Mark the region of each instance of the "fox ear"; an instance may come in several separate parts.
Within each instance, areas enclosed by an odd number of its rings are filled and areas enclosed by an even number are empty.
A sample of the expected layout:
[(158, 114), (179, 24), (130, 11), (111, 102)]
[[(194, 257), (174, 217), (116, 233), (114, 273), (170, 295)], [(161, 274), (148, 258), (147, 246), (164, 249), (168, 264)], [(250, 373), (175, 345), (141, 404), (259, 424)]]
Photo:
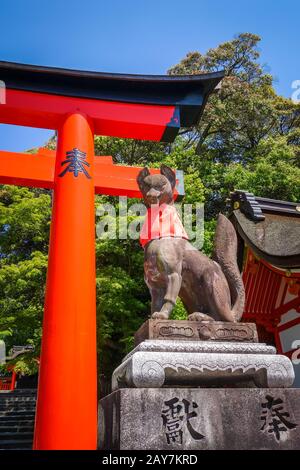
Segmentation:
[(144, 189), (145, 188), (144, 179), (148, 176), (150, 175), (149, 169), (146, 167), (144, 167), (139, 173), (136, 180), (137, 180), (138, 186), (142, 193)]
[(160, 173), (168, 179), (170, 183), (173, 190), (174, 190), (176, 183), (176, 176), (174, 171), (169, 167), (163, 164), (162, 164), (160, 168)]

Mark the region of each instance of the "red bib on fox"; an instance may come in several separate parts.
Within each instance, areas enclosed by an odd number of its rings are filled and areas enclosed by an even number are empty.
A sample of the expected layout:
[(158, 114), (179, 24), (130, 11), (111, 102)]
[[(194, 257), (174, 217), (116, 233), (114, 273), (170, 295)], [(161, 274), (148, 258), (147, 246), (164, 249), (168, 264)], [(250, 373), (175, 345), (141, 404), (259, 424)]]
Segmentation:
[(140, 233), (140, 242), (143, 247), (149, 242), (154, 239), (158, 239), (168, 237), (172, 237), (188, 239), (189, 238), (184, 228), (174, 205), (163, 204), (161, 205), (152, 205), (148, 208), (145, 220)]

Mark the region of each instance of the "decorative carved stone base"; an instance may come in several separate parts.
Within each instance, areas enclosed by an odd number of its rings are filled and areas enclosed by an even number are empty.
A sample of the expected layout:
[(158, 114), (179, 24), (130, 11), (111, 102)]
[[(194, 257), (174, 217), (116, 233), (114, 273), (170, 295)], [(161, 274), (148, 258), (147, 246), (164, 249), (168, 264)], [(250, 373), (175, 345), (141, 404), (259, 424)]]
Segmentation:
[(122, 389), (114, 392), (100, 401), (99, 412), (99, 448), (112, 450), (116, 449), (133, 450), (208, 450), (267, 449), (278, 450), (289, 449), (293, 450), (300, 449), (300, 389), (194, 389), (176, 388), (150, 389)]
[(221, 387), (230, 385), (244, 387), (291, 387), (294, 380), (294, 371), (291, 361), (285, 356), (276, 354), (275, 348), (260, 343), (239, 343), (203, 341), (184, 341), (180, 342), (153, 340), (148, 340), (138, 345), (130, 354), (126, 356), (122, 363), (114, 372), (112, 378), (112, 390), (126, 387), (149, 388), (159, 388), (165, 386), (210, 386)]
[(135, 344), (136, 346), (145, 340), (150, 339), (168, 340), (191, 341), (207, 340), (220, 341), (258, 342), (256, 325), (253, 323), (234, 323), (218, 321), (204, 321), (172, 320), (158, 320), (150, 319), (145, 322), (135, 334)]

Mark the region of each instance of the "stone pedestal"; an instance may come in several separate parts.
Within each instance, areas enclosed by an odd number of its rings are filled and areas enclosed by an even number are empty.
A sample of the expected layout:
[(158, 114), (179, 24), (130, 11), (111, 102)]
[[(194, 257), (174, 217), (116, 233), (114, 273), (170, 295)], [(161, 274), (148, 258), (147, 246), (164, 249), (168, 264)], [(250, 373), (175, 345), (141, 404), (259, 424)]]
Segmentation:
[(300, 389), (233, 389), (229, 388), (217, 389), (169, 388), (159, 389), (138, 388), (134, 389), (119, 389), (100, 401), (99, 414), (99, 449), (154, 450), (175, 450), (268, 449), (300, 449)]
[(124, 359), (121, 364), (113, 373), (112, 382), (113, 393), (101, 400), (99, 408), (99, 448), (104, 449), (186, 450), (253, 449), (300, 449), (300, 389), (290, 389), (294, 380), (294, 370), (288, 357), (276, 354), (275, 347), (258, 343), (256, 325), (207, 321), (199, 322), (159, 320), (150, 320), (145, 322), (135, 336), (136, 347)]
[(131, 353), (127, 355), (120, 366), (114, 371), (112, 379), (112, 390), (125, 387), (136, 387), (159, 388), (165, 386), (216, 386), (220, 387), (229, 385), (253, 387), (290, 387), (294, 380), (294, 372), (291, 361), (285, 356), (277, 355), (274, 347), (258, 343), (223, 342), (205, 341), (172, 341), (146, 340), (138, 345)]
[(135, 335), (135, 346), (148, 339), (183, 341), (200, 341), (202, 340), (219, 341), (258, 342), (257, 330), (255, 323), (234, 323), (218, 321), (204, 321), (174, 320), (166, 320), (148, 319), (138, 330)]

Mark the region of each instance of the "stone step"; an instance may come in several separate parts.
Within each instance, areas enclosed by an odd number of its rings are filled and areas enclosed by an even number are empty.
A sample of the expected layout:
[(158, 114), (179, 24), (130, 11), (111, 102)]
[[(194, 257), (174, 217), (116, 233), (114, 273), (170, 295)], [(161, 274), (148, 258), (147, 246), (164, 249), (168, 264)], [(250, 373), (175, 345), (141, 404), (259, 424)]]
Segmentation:
[(27, 414), (35, 414), (35, 409), (27, 409), (23, 408), (21, 409), (8, 409), (5, 411), (0, 411), (0, 420), (6, 416), (14, 413), (19, 415), (20, 413)]
[(1, 407), (0, 405), (0, 414), (6, 411), (24, 411), (28, 410), (31, 411), (35, 411), (36, 406), (34, 405), (36, 404), (29, 405), (23, 404), (18, 405), (12, 404), (8, 404), (8, 405)]
[(0, 434), (3, 433), (16, 433), (29, 432), (33, 432), (34, 428), (34, 423), (32, 422), (31, 424), (27, 425), (17, 423), (16, 425), (1, 425), (1, 422), (0, 425)]
[(11, 399), (17, 400), (28, 399), (35, 399), (37, 395), (36, 393), (19, 393), (15, 394), (14, 392), (5, 393), (1, 393), (0, 391), (0, 400)]
[(15, 432), (17, 433), (6, 432), (8, 433), (0, 433), (0, 444), (1, 442), (1, 441), (10, 440), (8, 439), (21, 440), (32, 439), (33, 437), (33, 432), (25, 432), (21, 433)]
[(0, 410), (0, 418), (8, 414), (14, 413), (21, 414), (34, 414), (35, 412), (35, 407), (22, 407), (18, 408), (12, 407), (8, 407), (4, 410)]
[(35, 403), (36, 401), (37, 400), (33, 397), (18, 397), (14, 398), (0, 398), (0, 405), (3, 405), (9, 403), (17, 403), (15, 404), (24, 403)]
[(1, 419), (6, 417), (6, 416), (14, 414), (22, 416), (24, 414), (34, 415), (35, 414), (35, 410), (33, 409), (21, 409), (19, 410), (12, 409), (1, 412), (0, 413), (0, 421), (1, 423)]
[(10, 416), (8, 415), (4, 416), (0, 416), (0, 423), (3, 425), (4, 422), (11, 422), (15, 421), (17, 422), (21, 421), (22, 423), (25, 421), (30, 421), (30, 422), (34, 421), (34, 419), (35, 415), (31, 413), (30, 415), (23, 415), (19, 416), (18, 414), (15, 416)]
[(36, 390), (29, 389), (25, 390), (20, 389), (10, 392), (0, 393), (0, 450), (23, 450), (32, 449), (36, 401)]
[(20, 390), (8, 391), (0, 391), (0, 397), (28, 397), (37, 396), (37, 391), (35, 390), (27, 389), (29, 390), (23, 389), (18, 389)]
[(22, 408), (32, 408), (34, 409), (36, 405), (36, 402), (10, 402), (6, 403), (0, 404), (0, 409), (1, 411), (4, 410), (9, 407), (10, 408), (14, 407), (15, 408), (17, 409)]
[(8, 440), (0, 442), (0, 450), (7, 450), (11, 449), (18, 450), (23, 450), (32, 449), (32, 439), (17, 440), (15, 439), (8, 439)]
[(16, 388), (15, 390), (11, 391), (5, 390), (1, 390), (0, 394), (3, 393), (7, 393), (13, 395), (20, 395), (35, 394), (37, 393), (37, 389), (35, 388)]
[(27, 412), (21, 411), (19, 412), (8, 412), (2, 415), (0, 415), (0, 422), (11, 419), (13, 420), (24, 419), (34, 419), (35, 415), (35, 413), (26, 411)]
[(25, 414), (31, 414), (29, 415), (35, 414), (35, 408), (16, 409), (12, 409), (8, 408), (10, 409), (2, 410), (0, 412), (0, 421), (2, 417), (3, 417), (15, 414), (21, 416)]
[(22, 402), (27, 401), (29, 402), (36, 401), (36, 397), (34, 396), (4, 396), (6, 397), (0, 396), (0, 403), (5, 402), (11, 401), (14, 402)]
[(34, 403), (36, 402), (36, 398), (34, 397), (23, 397), (17, 396), (19, 397), (4, 397), (6, 398), (0, 397), (0, 405), (8, 403)]
[(27, 419), (23, 420), (18, 419), (14, 420), (1, 420), (0, 423), (0, 427), (18, 427), (22, 426), (27, 427), (25, 426), (32, 427), (34, 426), (34, 419)]
[(22, 409), (22, 408), (27, 409), (35, 409), (36, 404), (34, 403), (36, 402), (28, 403), (10, 403), (12, 402), (5, 404), (0, 404), (0, 412), (6, 410), (7, 408)]
[(11, 400), (1, 401), (0, 399), (0, 406), (13, 405), (19, 406), (23, 405), (27, 406), (28, 405), (34, 405), (36, 402), (36, 400), (31, 400), (32, 399), (28, 400)]

